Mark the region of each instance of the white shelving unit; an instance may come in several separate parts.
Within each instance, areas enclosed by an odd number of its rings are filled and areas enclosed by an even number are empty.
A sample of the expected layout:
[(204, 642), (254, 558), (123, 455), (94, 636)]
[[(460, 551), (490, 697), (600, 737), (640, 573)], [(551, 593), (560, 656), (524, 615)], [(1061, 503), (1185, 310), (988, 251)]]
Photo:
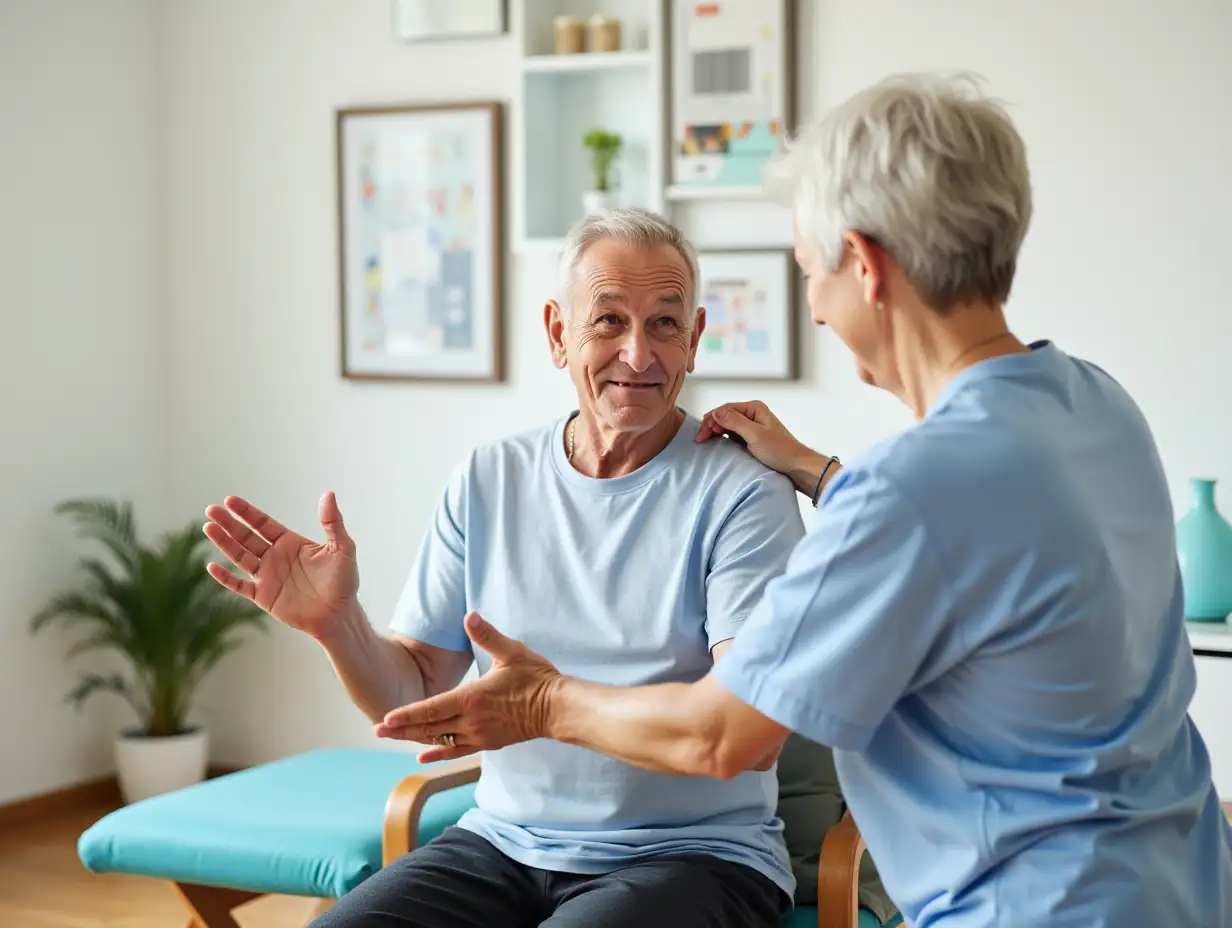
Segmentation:
[[(514, 27), (521, 35), (520, 113), (515, 136), (515, 239), (520, 252), (558, 251), (568, 229), (582, 214), (582, 195), (592, 185), (589, 155), (580, 141), (588, 130), (599, 128), (620, 133), (624, 142), (616, 163), (619, 204), (641, 206), (665, 212), (664, 147), (664, 48), (666, 0), (519, 0), (514, 11)], [(573, 15), (585, 20), (597, 12), (622, 20), (622, 48), (618, 51), (559, 55), (554, 53), (554, 19), (561, 15)]]

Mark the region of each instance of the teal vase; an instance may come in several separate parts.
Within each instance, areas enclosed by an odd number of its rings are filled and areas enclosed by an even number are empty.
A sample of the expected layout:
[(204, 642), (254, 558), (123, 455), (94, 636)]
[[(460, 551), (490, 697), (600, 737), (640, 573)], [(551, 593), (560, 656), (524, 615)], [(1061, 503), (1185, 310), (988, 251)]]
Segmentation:
[(1191, 490), (1191, 508), (1177, 525), (1178, 552), (1183, 585), (1185, 618), (1190, 621), (1215, 622), (1223, 621), (1232, 611), (1232, 527), (1219, 513), (1215, 504), (1215, 480), (1194, 478), (1190, 480)]

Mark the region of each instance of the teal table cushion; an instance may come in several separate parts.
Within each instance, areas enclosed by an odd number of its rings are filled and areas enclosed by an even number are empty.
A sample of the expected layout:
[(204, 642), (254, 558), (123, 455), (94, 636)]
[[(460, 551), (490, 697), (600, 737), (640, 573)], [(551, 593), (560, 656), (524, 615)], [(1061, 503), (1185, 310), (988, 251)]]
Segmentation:
[[(339, 898), (382, 867), (382, 826), (386, 801), (400, 779), (423, 768), (410, 753), (378, 749), (329, 749), (290, 757), (139, 802), (105, 816), (82, 835), (77, 848), (83, 865), (94, 872), (117, 872), (261, 892), (328, 898)], [(458, 820), (473, 805), (474, 783), (435, 795), (427, 800), (420, 822), (419, 843), (426, 843)]]
[[(808, 906), (804, 907), (798, 906), (793, 911), (781, 924), (782, 928), (818, 928), (818, 912), (816, 907)], [(881, 928), (881, 924), (873, 913), (865, 909), (859, 909), (858, 928)], [(886, 926), (901, 926), (901, 918), (896, 915)]]

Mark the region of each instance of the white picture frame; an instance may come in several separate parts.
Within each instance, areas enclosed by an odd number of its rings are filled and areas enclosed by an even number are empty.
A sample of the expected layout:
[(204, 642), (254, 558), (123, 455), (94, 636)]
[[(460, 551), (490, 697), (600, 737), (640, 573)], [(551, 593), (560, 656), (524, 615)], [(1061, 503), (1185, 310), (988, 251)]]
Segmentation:
[(794, 380), (796, 376), (797, 279), (792, 251), (780, 248), (707, 250), (699, 252), (698, 304), (706, 311), (705, 328), (700, 338), (693, 377), (701, 379), (752, 380)]
[(502, 380), (502, 282), (503, 229), (502, 104), (494, 101), (339, 109), (336, 115), (342, 377), (360, 380), (443, 380), (489, 382)]
[(417, 42), (448, 39), (473, 38), (503, 35), (508, 29), (507, 0), (391, 0), (392, 31), (396, 39), (403, 42)]
[(724, 0), (720, 3), (699, 3), (692, 0), (671, 0), (671, 53), (669, 138), (670, 150), (670, 185), (683, 194), (721, 197), (732, 191), (745, 192), (761, 188), (764, 165), (792, 131), (794, 116), (794, 4), (788, 0)]

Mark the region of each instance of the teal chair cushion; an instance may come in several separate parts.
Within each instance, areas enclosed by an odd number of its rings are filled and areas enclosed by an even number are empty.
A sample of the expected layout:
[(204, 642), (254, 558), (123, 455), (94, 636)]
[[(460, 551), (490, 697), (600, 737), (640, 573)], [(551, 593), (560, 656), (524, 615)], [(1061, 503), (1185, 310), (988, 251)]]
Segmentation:
[[(382, 867), (382, 828), (385, 804), (394, 787), (405, 776), (423, 768), (410, 753), (379, 749), (328, 749), (282, 759), (130, 805), (104, 817), (82, 835), (77, 849), (82, 863), (94, 872), (117, 872), (269, 893), (338, 899)], [(421, 844), (433, 839), (473, 805), (474, 783), (429, 797), (423, 811), (418, 835)]]

